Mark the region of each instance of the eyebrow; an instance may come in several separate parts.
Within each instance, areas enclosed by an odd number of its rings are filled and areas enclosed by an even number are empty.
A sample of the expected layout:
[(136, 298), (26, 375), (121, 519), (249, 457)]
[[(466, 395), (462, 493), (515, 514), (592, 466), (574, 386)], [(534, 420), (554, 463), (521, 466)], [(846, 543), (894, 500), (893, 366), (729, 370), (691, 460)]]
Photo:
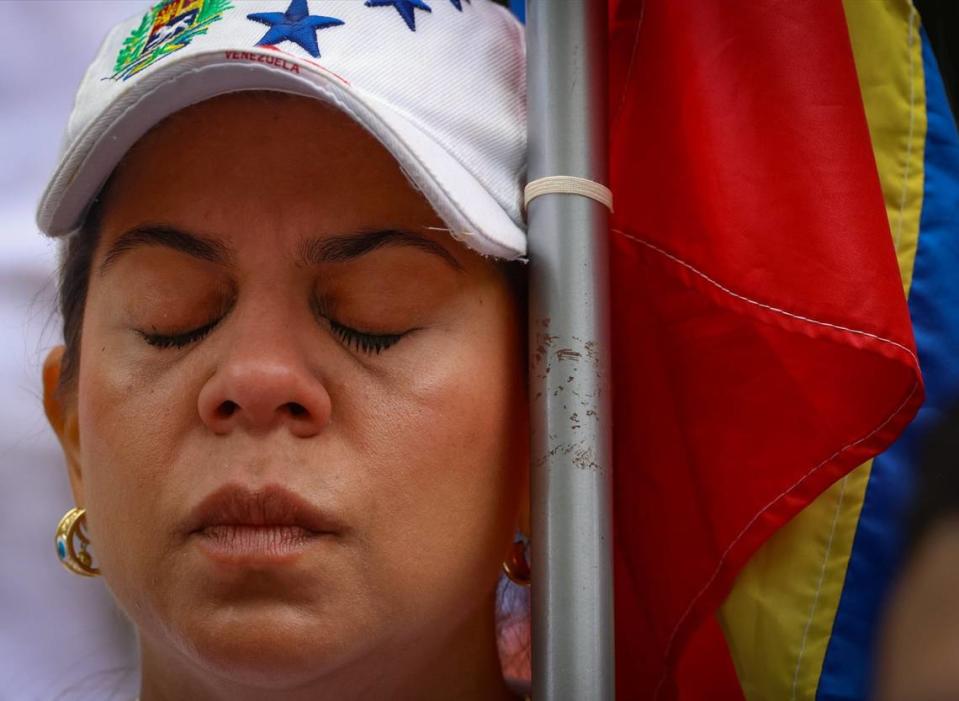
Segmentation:
[(463, 271), (463, 265), (444, 247), (438, 243), (408, 231), (392, 229), (364, 231), (351, 234), (320, 238), (314, 238), (303, 242), (299, 249), (299, 259), (305, 265), (315, 265), (325, 263), (336, 263), (349, 261), (381, 248), (389, 246), (408, 246), (436, 255), (457, 271)]
[(139, 226), (125, 232), (109, 248), (99, 269), (101, 275), (125, 253), (142, 246), (160, 246), (179, 251), (198, 259), (219, 264), (226, 264), (231, 258), (231, 251), (219, 241), (183, 231), (171, 226), (150, 224)]
[[(299, 247), (298, 253), (299, 261), (304, 265), (346, 262), (386, 246), (408, 246), (436, 255), (458, 272), (463, 270), (463, 265), (443, 246), (431, 240), (403, 230), (387, 229), (360, 232), (332, 237), (307, 239)], [(168, 225), (150, 224), (138, 226), (122, 234), (109, 248), (99, 269), (101, 275), (125, 253), (142, 246), (160, 246), (179, 251), (198, 259), (219, 264), (227, 264), (232, 258), (232, 251), (219, 241), (183, 231)]]

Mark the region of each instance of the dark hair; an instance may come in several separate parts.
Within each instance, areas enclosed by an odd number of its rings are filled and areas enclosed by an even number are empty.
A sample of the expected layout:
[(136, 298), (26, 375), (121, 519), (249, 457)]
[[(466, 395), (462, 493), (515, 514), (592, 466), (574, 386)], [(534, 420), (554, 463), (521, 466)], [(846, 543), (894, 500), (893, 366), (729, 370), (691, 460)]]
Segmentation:
[(58, 303), (63, 323), (63, 334), (65, 349), (62, 361), (59, 388), (61, 394), (72, 391), (76, 383), (79, 367), (79, 356), (83, 317), (88, 291), (91, 267), (100, 236), (100, 227), (102, 204), (102, 193), (94, 201), (79, 230), (71, 235), (64, 244), (59, 272)]

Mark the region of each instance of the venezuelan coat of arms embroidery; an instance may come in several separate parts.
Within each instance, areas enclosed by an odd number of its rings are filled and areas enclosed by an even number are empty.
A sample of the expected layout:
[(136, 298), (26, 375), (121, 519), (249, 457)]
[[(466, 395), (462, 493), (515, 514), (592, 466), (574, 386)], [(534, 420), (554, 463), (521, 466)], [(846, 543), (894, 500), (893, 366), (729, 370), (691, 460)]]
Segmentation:
[(230, 0), (165, 0), (153, 6), (144, 16), (139, 26), (125, 39), (117, 58), (111, 80), (125, 80), (147, 68), (168, 55), (186, 46), (196, 37), (206, 33), (210, 25), (220, 19), (225, 11), (233, 8)]

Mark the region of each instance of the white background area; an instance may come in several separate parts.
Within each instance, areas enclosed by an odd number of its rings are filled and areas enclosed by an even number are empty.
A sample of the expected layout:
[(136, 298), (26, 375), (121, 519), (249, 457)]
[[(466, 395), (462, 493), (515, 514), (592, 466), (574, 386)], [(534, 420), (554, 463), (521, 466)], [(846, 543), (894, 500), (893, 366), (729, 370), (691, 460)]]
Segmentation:
[(150, 0), (0, 0), (0, 393), (0, 699), (12, 701), (96, 699), (134, 699), (138, 685), (134, 633), (113, 604), (102, 579), (85, 579), (66, 572), (56, 560), (53, 536), (59, 518), (73, 505), (60, 450), (42, 413), (40, 379), (42, 357), (60, 338), (60, 319), (54, 315), (56, 245), (37, 233), (33, 212), (45, 182), (57, 162), (61, 138), (77, 85), (107, 30), (119, 20), (144, 12)]

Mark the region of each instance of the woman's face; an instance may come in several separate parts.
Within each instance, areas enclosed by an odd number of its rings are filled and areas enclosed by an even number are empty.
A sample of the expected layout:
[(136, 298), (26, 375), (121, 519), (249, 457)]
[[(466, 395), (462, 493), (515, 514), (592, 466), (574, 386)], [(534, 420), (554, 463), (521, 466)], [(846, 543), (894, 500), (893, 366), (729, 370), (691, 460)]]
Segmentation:
[[(350, 119), (316, 101), (286, 96), (233, 94), (202, 103), (164, 122), (138, 143), (117, 172), (106, 196), (83, 322), (78, 385), (57, 411), (77, 503), (86, 509), (93, 552), (112, 592), (139, 628), (146, 653), (174, 667), (185, 659), (202, 671), (257, 684), (294, 686), (366, 659), (397, 660), (451, 640), (456, 631), (490, 614), (494, 588), (526, 495), (526, 415), (522, 327), (510, 287), (498, 267), (453, 241), (424, 198), (412, 188), (388, 153)], [(277, 488), (296, 494), (307, 505), (292, 503)]]

